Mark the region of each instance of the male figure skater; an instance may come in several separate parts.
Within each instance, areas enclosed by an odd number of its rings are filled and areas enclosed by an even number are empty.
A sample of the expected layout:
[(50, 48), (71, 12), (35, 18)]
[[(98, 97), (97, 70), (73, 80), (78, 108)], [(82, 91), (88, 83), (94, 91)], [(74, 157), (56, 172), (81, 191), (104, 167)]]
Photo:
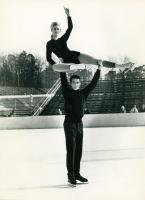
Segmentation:
[(69, 85), (67, 80), (66, 73), (61, 71), (60, 75), (62, 88), (62, 92), (65, 102), (65, 113), (64, 128), (66, 143), (66, 149), (67, 153), (66, 158), (66, 163), (68, 174), (68, 182), (73, 185), (76, 185), (76, 180), (78, 180), (81, 182), (88, 182), (88, 180), (82, 176), (81, 177), (80, 170), (80, 163), (82, 155), (83, 137), (83, 125), (82, 120), (84, 113), (86, 100), (89, 94), (95, 87), (96, 86), (100, 76), (100, 71), (102, 64), (101, 60), (100, 63), (96, 72), (92, 80), (84, 89), (80, 89), (81, 82), (80, 81), (80, 77), (76, 75), (72, 75), (70, 78), (70, 85)]

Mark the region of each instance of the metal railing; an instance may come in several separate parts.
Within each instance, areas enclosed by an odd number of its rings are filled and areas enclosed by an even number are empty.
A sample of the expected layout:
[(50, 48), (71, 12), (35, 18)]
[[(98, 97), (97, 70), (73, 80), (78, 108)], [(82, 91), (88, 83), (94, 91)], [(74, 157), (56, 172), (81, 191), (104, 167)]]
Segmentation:
[(38, 116), (49, 102), (54, 96), (60, 87), (61, 83), (60, 84), (60, 80), (59, 78), (46, 94), (46, 97), (43, 97), (40, 101), (35, 107), (32, 112), (33, 117), (34, 116)]

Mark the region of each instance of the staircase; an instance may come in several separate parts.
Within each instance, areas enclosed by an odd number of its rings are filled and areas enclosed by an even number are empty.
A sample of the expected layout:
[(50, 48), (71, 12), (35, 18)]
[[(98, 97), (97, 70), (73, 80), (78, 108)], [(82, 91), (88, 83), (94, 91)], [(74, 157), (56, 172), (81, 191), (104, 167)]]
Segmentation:
[(42, 98), (40, 101), (35, 107), (32, 112), (33, 114), (33, 116), (37, 116), (41, 113), (52, 98), (53, 98), (60, 87), (61, 83), (60, 84), (60, 79), (58, 79), (52, 87), (46, 94), (46, 97)]

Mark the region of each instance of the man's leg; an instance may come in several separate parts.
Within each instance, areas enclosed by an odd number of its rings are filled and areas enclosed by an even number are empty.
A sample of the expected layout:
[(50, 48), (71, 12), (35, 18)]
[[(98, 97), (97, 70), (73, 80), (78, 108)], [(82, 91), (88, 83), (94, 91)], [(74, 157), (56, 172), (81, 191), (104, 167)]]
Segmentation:
[(64, 121), (65, 140), (66, 138), (66, 165), (68, 173), (68, 181), (74, 184), (75, 184), (75, 180), (74, 167), (75, 151), (76, 145), (76, 139), (75, 124), (73, 123), (65, 123)]
[(80, 175), (80, 164), (82, 155), (83, 143), (83, 123), (81, 122), (79, 122), (76, 124), (77, 128), (76, 142), (75, 155), (74, 169), (75, 175), (75, 179), (80, 181), (83, 182), (88, 182), (88, 180)]
[(75, 175), (81, 174), (80, 173), (80, 164), (82, 156), (83, 140), (83, 126), (82, 122), (78, 122), (76, 126), (77, 126), (76, 142), (75, 154), (74, 169)]

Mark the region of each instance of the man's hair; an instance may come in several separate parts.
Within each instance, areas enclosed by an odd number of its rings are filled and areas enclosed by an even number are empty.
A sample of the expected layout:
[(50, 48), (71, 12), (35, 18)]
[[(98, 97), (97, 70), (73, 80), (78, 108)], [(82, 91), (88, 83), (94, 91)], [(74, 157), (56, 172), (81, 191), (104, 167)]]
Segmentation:
[(72, 82), (73, 79), (79, 79), (80, 81), (80, 76), (76, 75), (72, 75), (70, 78), (70, 82)]

